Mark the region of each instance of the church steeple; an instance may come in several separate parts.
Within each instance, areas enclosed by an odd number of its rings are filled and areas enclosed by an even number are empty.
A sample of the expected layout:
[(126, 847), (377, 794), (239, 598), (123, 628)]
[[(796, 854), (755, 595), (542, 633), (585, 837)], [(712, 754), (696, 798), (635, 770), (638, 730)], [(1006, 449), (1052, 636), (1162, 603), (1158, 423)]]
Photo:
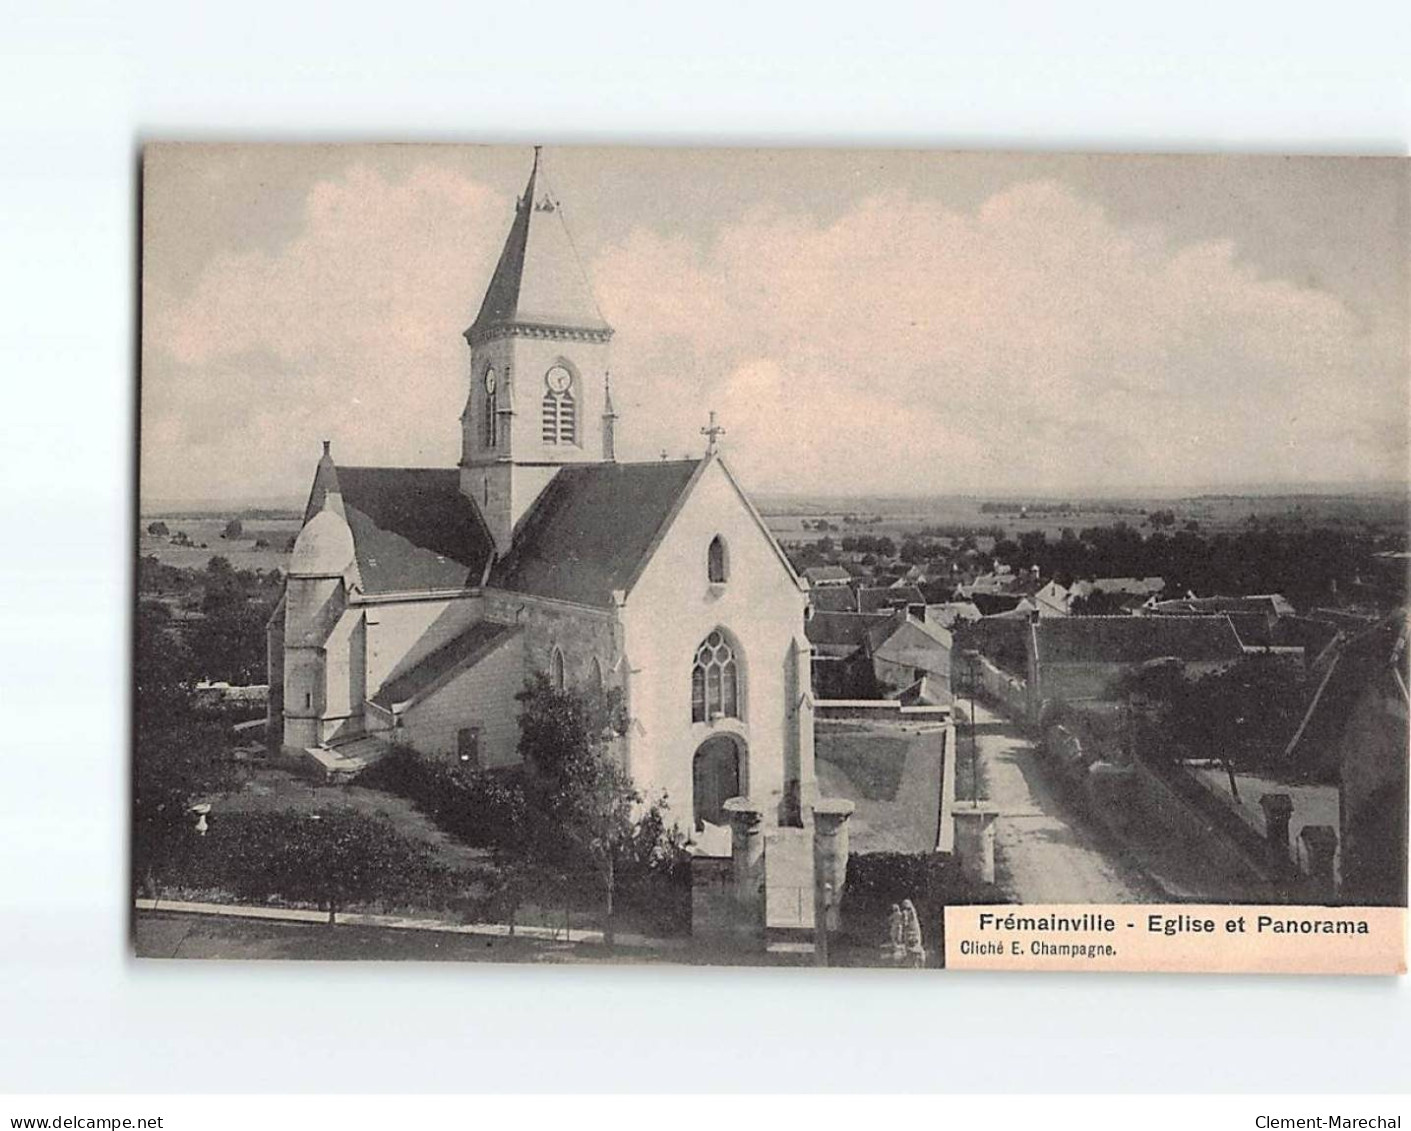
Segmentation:
[(475, 319), (463, 334), (471, 350), (470, 390), (462, 418), (461, 491), (477, 505), (502, 554), (510, 547), (514, 525), (563, 464), (612, 459), (614, 414), (607, 388), (608, 348), (613, 331), (602, 316), (565, 220), (562, 206), (550, 187), (538, 147), (523, 194), (518, 198), (509, 231)]
[(573, 330), (594, 340), (607, 341), (613, 331), (603, 318), (564, 220), (560, 203), (552, 194), (541, 170), (541, 148), (535, 147), (534, 161), (523, 195), (517, 199), (515, 217), (478, 313), (465, 335), (471, 345), (516, 330), (548, 329)]

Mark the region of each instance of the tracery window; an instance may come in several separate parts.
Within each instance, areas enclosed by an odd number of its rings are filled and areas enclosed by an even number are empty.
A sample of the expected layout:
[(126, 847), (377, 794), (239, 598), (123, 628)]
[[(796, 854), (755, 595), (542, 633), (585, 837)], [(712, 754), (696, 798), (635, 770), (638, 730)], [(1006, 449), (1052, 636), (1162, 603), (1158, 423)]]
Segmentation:
[(692, 670), (692, 722), (707, 722), (724, 717), (739, 718), (739, 684), (738, 663), (732, 647), (718, 629), (711, 633), (697, 649)]

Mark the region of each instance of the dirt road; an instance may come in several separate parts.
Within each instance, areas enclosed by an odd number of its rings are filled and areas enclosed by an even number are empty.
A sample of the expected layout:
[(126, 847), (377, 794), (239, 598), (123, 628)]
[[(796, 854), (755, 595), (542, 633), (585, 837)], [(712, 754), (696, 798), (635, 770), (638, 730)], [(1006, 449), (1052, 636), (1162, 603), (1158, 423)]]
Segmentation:
[[(1000, 813), (995, 826), (997, 881), (1022, 903), (1149, 903), (1159, 898), (1100, 833), (1089, 831), (1081, 818), (1047, 779), (1032, 741), (1005, 718), (981, 704), (976, 707), (977, 736), (981, 773), (990, 806)], [(968, 757), (970, 736), (968, 725), (960, 724), (960, 755)], [(969, 799), (956, 799), (959, 806)]]

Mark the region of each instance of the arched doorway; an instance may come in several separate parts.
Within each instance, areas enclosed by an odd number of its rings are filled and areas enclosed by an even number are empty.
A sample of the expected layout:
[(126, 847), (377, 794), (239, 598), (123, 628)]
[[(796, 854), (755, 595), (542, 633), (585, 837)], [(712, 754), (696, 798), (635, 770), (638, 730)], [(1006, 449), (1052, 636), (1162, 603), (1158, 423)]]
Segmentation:
[(693, 762), (693, 806), (694, 824), (697, 831), (702, 831), (705, 822), (720, 825), (727, 823), (724, 810), (724, 801), (742, 794), (742, 757), (741, 744), (734, 736), (722, 734), (709, 738), (697, 749)]

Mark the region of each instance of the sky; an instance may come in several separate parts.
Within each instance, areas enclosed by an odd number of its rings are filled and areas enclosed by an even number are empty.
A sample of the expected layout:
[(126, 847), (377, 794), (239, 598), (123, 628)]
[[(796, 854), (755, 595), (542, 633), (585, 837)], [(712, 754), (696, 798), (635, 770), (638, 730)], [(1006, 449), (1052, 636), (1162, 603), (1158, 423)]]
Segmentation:
[[(719, 413), (724, 455), (750, 490), (791, 494), (1108, 493), (1301, 483), (1352, 484), (1406, 479), (1411, 190), (1406, 159), (1107, 156), (906, 151), (546, 148), (542, 166), (614, 335), (611, 358), (621, 460), (699, 454), (708, 410)], [(477, 311), (533, 159), (526, 147), (167, 145), (148, 147), (143, 161), (141, 467), (142, 503), (302, 498), (325, 438), (344, 465), (454, 466), (470, 361), (462, 333)]]

